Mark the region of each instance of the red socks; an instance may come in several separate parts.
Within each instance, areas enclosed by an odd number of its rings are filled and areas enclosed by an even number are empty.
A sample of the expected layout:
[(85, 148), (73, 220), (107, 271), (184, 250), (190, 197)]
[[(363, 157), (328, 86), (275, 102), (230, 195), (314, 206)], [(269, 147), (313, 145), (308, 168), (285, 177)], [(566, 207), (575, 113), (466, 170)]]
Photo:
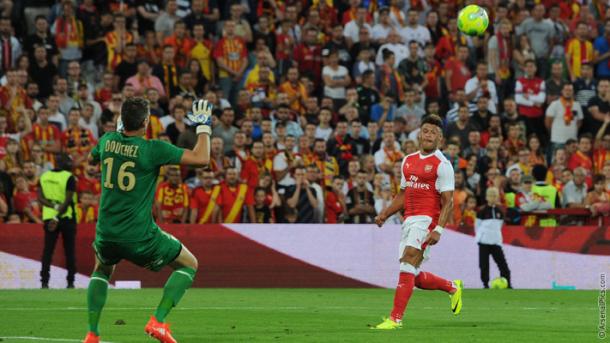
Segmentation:
[(428, 272), (420, 272), (416, 277), (413, 273), (400, 272), (398, 284), (395, 292), (394, 305), (390, 317), (393, 321), (397, 322), (401, 321), (408, 303), (413, 292), (413, 288), (416, 286), (421, 289), (430, 290), (441, 290), (449, 293), (455, 289), (452, 282)]
[(401, 272), (399, 276), (399, 281), (396, 289), (394, 301), (394, 306), (392, 311), (390, 317), (393, 321), (397, 322), (401, 321), (405, 310), (409, 300), (412, 294), (415, 283), (415, 274), (409, 273)]
[(415, 286), (421, 289), (430, 290), (440, 290), (444, 291), (448, 293), (455, 289), (452, 282), (447, 280), (428, 272), (420, 272), (415, 279)]

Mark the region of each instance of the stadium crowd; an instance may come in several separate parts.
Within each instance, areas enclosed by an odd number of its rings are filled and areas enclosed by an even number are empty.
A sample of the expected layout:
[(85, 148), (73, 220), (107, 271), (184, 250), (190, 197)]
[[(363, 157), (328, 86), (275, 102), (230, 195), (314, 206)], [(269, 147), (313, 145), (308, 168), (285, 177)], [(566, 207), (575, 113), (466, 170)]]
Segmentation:
[[(457, 30), (456, 15), (460, 7), (476, 1), (400, 0), (102, 0), (1, 0), (0, 5), (0, 215), (4, 222), (41, 222), (37, 191), (40, 174), (54, 167), (55, 153), (67, 152), (74, 161), (78, 198), (78, 222), (95, 223), (100, 190), (100, 167), (87, 164), (87, 155), (104, 132), (114, 131), (123, 99), (134, 96), (146, 97), (151, 103), (151, 120), (146, 137), (169, 141), (181, 147), (192, 147), (197, 137), (185, 117), (195, 98), (204, 98), (215, 105), (210, 168), (164, 167), (159, 181), (154, 212), (160, 223), (211, 223), (226, 222), (371, 223), (400, 187), (402, 157), (416, 151), (418, 127), (423, 116), (438, 113), (445, 121), (445, 137), (442, 149), (455, 168), (454, 223), (472, 225), (477, 208), (485, 202), (485, 190), (493, 185), (500, 190), (500, 203), (512, 213), (506, 220), (516, 221), (520, 212), (559, 207), (588, 208), (595, 215), (609, 212), (610, 165), (610, 7), (604, 1), (484, 0), (475, 2), (488, 8), (491, 24), (484, 37), (467, 37)], [(554, 220), (542, 219), (540, 225), (555, 225)], [(532, 226), (538, 220), (533, 216), (526, 221)]]

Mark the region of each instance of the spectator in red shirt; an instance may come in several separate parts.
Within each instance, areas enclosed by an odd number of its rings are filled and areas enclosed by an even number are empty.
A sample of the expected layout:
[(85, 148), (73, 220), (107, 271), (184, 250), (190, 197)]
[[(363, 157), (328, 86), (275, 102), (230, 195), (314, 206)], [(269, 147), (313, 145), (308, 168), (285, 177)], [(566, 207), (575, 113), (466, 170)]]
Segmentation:
[(157, 216), (157, 220), (161, 223), (186, 223), (189, 205), (189, 196), (187, 186), (182, 181), (179, 168), (175, 167), (166, 168), (166, 173), (167, 181), (158, 185), (157, 190), (155, 204)]
[[(349, 9), (346, 10), (343, 14), (341, 22), (344, 26), (350, 22), (351, 21), (356, 19), (357, 17), (357, 13), (359, 8), (363, 8), (361, 6), (361, 0), (350, 0), (349, 3)], [(372, 20), (372, 18), (367, 8), (367, 12), (365, 16), (365, 21), (369, 24)], [(325, 0), (323, 0), (319, 2), (325, 2)]]
[(441, 61), (446, 61), (446, 60), (456, 56), (456, 54), (461, 46), (466, 46), (467, 42), (466, 37), (458, 30), (456, 18), (451, 18), (448, 22), (447, 29), (447, 33), (441, 37), (436, 45), (435, 54), (436, 58)]
[(186, 26), (183, 21), (176, 21), (174, 24), (174, 32), (171, 36), (164, 38), (164, 45), (169, 45), (173, 47), (176, 53), (174, 59), (176, 65), (180, 68), (185, 68), (189, 55), (194, 44), (191, 38), (187, 35)]
[(503, 143), (504, 147), (507, 149), (510, 156), (516, 156), (521, 149), (527, 145), (525, 141), (524, 136), (521, 131), (521, 126), (518, 122), (514, 122), (508, 125), (508, 132), (506, 140)]
[(92, 194), (96, 197), (100, 195), (101, 191), (101, 186), (99, 176), (99, 166), (87, 163), (86, 163), (82, 174), (78, 177), (76, 186), (77, 192), (79, 196), (83, 193), (87, 192)]
[(525, 76), (517, 79), (515, 87), (515, 100), (518, 106), (519, 114), (522, 116), (529, 131), (535, 133), (540, 137), (546, 137), (546, 130), (544, 127), (544, 111), (543, 106), (546, 99), (546, 95), (545, 82), (536, 76), (537, 69), (535, 60), (527, 60), (525, 63)]
[(85, 191), (79, 195), (79, 201), (76, 207), (76, 220), (78, 224), (85, 223), (89, 224), (93, 224), (97, 222), (98, 212), (98, 203), (97, 199), (95, 195), (89, 191)]
[(256, 223), (256, 217), (254, 209), (254, 199), (253, 190), (249, 189), (247, 184), (239, 182), (238, 173), (236, 167), (230, 167), (225, 170), (225, 182), (222, 184), (221, 193), (217, 203), (220, 207), (222, 211), (221, 216), (223, 223), (241, 223), (242, 219), (243, 209), (246, 208), (248, 221), (252, 223)]
[(69, 111), (68, 118), (68, 128), (62, 133), (62, 145), (65, 152), (71, 156), (73, 163), (75, 176), (79, 176), (82, 175), (84, 166), (88, 158), (90, 152), (97, 143), (90, 130), (81, 127), (79, 123), (81, 115), (80, 110), (76, 108), (74, 108)]
[(220, 208), (216, 204), (220, 194), (221, 185), (214, 185), (214, 172), (200, 168), (196, 170), (197, 176), (201, 183), (201, 186), (194, 189), (191, 196), (190, 207), (191, 210), (189, 223), (193, 224), (198, 224), (219, 223)]
[(23, 109), (32, 107), (32, 100), (27, 95), (26, 91), (18, 81), (18, 75), (16, 70), (11, 70), (6, 73), (6, 85), (0, 87), (0, 106), (9, 113), (6, 114), (8, 127), (7, 132), (17, 132), (17, 122), (19, 117), (22, 113)]
[(296, 46), (293, 53), (293, 62), (297, 63), (301, 75), (308, 75), (312, 77), (316, 89), (321, 83), (322, 60), (321, 51), (321, 47), (318, 41), (317, 36), (318, 32), (317, 28), (310, 27), (305, 31), (304, 42)]
[(471, 77), (471, 72), (466, 64), (469, 54), (469, 48), (465, 45), (458, 46), (456, 57), (450, 57), (445, 64), (445, 81), (448, 92), (453, 96), (453, 93), (458, 89), (464, 89), (466, 83)]
[(13, 205), (15, 213), (21, 217), (22, 222), (27, 222), (40, 224), (42, 223), (40, 206), (38, 202), (38, 197), (37, 192), (30, 190), (27, 180), (23, 175), (16, 176), (15, 183), (16, 189), (13, 198)]
[(101, 104), (103, 108), (107, 108), (108, 104), (112, 97), (114, 86), (114, 74), (110, 71), (106, 71), (103, 75), (102, 82), (102, 86), (97, 88), (96, 87), (94, 99)]
[(590, 156), (592, 147), (592, 138), (590, 134), (586, 133), (579, 137), (578, 144), (576, 152), (571, 155), (568, 161), (568, 169), (573, 170), (578, 167), (582, 167), (586, 172), (586, 182), (588, 187), (592, 186), (593, 165), (593, 161)]
[(290, 34), (288, 34), (291, 24), (290, 20), (285, 19), (281, 23), (281, 31), (276, 29), (275, 38), (275, 42), (276, 48), (275, 53), (275, 57), (278, 64), (278, 69), (282, 75), (287, 71), (290, 64), (290, 59), (296, 43)]
[(228, 99), (232, 104), (236, 103), (237, 96), (240, 86), (239, 84), (247, 67), (247, 51), (245, 42), (240, 38), (235, 35), (235, 23), (232, 19), (224, 22), (224, 36), (216, 44), (213, 55), (219, 68), (219, 84), (222, 89), (224, 97)]
[(36, 168), (36, 166), (33, 162), (28, 160), (23, 163), (23, 175), (26, 180), (29, 189), (33, 192), (37, 192), (38, 190), (39, 184), (38, 186), (39, 179)]
[(345, 201), (345, 194), (343, 193), (344, 179), (340, 176), (336, 176), (333, 180), (332, 186), (326, 188), (325, 203), (325, 223), (331, 224), (335, 224), (343, 221), (343, 216), (346, 211), (347, 207)]
[(595, 173), (601, 173), (605, 164), (610, 161), (610, 133), (606, 133), (607, 129), (610, 124), (610, 114), (606, 114), (604, 118), (604, 123), (599, 129), (595, 137), (594, 144), (594, 151), (593, 155), (594, 163), (594, 169)]

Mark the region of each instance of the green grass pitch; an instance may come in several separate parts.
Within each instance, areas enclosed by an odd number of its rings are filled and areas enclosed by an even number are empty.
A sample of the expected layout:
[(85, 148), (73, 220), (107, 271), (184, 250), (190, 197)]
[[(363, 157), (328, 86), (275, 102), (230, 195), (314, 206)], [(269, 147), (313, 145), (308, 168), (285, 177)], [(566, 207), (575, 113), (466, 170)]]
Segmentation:
[[(178, 342), (442, 342), (597, 342), (598, 291), (478, 290), (465, 289), (463, 313), (456, 317), (450, 313), (448, 296), (438, 291), (415, 291), (406, 313), (403, 330), (379, 332), (369, 329), (369, 325), (377, 324), (391, 309), (394, 291), (379, 289), (191, 289), (168, 318)], [(0, 290), (0, 335), (2, 342), (77, 342), (86, 336), (86, 290)], [(111, 290), (101, 322), (102, 340), (106, 342), (154, 342), (143, 334), (143, 327), (161, 296), (161, 289)]]

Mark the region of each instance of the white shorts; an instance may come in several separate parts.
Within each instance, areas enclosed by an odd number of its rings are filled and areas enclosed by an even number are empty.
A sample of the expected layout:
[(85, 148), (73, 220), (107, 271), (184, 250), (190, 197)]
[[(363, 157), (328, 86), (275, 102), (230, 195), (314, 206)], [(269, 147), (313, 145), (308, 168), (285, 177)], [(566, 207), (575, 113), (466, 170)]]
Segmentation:
[[(402, 230), (401, 239), (399, 247), (399, 260), (403, 257), (404, 251), (407, 246), (413, 247), (419, 250), (422, 250), (422, 245), (430, 231), (429, 228), (432, 222), (432, 218), (428, 216), (413, 216), (406, 218), (402, 225)], [(425, 245), (423, 255), (425, 262), (429, 257), (431, 245)]]

